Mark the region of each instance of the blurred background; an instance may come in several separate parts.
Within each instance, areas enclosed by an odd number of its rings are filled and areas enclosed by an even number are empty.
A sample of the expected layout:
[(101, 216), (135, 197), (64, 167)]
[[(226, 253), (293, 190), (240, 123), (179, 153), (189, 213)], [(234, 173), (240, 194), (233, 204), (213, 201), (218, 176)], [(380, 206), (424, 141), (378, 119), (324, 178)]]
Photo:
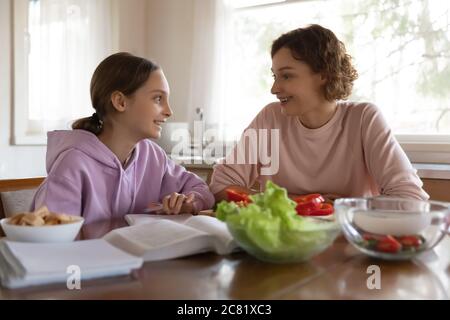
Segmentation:
[(450, 163), (450, 44), (449, 16), (450, 1), (430, 0), (133, 0), (0, 0), (0, 44), (1, 48), (0, 71), (0, 179), (46, 175), (45, 168), (46, 131), (70, 128), (72, 120), (92, 114), (89, 93), (89, 82), (94, 69), (103, 58), (116, 51), (127, 51), (156, 61), (162, 66), (171, 87), (171, 104), (174, 114), (164, 128), (159, 144), (171, 155), (177, 146), (173, 156), (194, 157), (198, 161), (221, 156), (236, 140), (257, 113), (275, 98), (269, 93), (272, 82), (270, 48), (272, 41), (284, 32), (312, 23), (318, 23), (333, 30), (345, 44), (360, 74), (350, 99), (373, 102), (380, 107), (411, 161), (426, 163)]

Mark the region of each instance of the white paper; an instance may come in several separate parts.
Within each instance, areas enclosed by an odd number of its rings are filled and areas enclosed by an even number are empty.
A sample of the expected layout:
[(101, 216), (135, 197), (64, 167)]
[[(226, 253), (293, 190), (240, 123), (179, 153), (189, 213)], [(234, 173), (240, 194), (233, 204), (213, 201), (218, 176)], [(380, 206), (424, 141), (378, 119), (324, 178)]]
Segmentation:
[(165, 215), (151, 214), (129, 214), (125, 216), (125, 219), (129, 225), (135, 225), (147, 223), (152, 222), (158, 220), (168, 220), (176, 222), (183, 223), (188, 219), (194, 215), (190, 214), (185, 214), (169, 215), (163, 214)]
[(152, 261), (182, 257), (199, 253), (211, 251), (220, 254), (227, 254), (237, 249), (237, 246), (227, 228), (225, 223), (213, 217), (205, 216), (194, 216), (190, 214), (172, 215), (155, 215), (135, 214), (133, 215), (128, 215), (124, 218), (133, 226), (114, 230), (104, 236), (107, 241), (121, 249), (135, 255), (143, 257), (145, 261)]
[(140, 268), (143, 262), (142, 258), (133, 256), (116, 248), (102, 239), (96, 239), (64, 243), (36, 243), (14, 242), (4, 240), (1, 244), (0, 249), (0, 258), (3, 262), (0, 266), (0, 276), (2, 284), (11, 288), (39, 284), (59, 282), (65, 282), (70, 274), (67, 271), (68, 266), (74, 265), (79, 267), (81, 272), (81, 280), (125, 274), (130, 273), (132, 269)]

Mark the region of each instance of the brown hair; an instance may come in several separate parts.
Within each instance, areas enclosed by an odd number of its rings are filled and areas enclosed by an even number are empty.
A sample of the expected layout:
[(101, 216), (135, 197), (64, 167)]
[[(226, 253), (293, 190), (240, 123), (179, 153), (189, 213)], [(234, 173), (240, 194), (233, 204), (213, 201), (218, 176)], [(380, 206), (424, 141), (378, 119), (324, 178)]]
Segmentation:
[(90, 85), (90, 92), (92, 105), (96, 112), (92, 116), (76, 120), (72, 125), (72, 129), (81, 129), (89, 131), (97, 135), (101, 133), (103, 128), (103, 122), (106, 116), (113, 108), (111, 100), (111, 96), (114, 91), (119, 91), (127, 96), (131, 95), (147, 81), (151, 73), (160, 67), (151, 61), (125, 52), (119, 52), (108, 57), (101, 62), (96, 69), (93, 74)]
[(290, 49), (292, 56), (296, 59), (307, 63), (315, 73), (321, 73), (327, 80), (323, 88), (323, 92), (326, 99), (330, 101), (341, 99), (346, 99), (351, 93), (353, 86), (353, 82), (358, 78), (358, 74), (351, 62), (351, 56), (346, 53), (345, 45), (338, 39), (332, 31), (316, 24), (312, 24), (307, 27), (296, 29), (282, 35), (273, 42), (271, 52), (272, 57), (283, 47)]

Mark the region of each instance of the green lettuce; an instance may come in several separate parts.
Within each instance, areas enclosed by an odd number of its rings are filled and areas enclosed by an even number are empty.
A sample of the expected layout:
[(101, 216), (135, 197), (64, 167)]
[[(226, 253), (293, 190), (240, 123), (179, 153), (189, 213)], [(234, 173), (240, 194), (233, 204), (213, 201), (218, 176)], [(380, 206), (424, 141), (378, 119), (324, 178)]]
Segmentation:
[(253, 203), (241, 208), (233, 202), (222, 201), (218, 205), (216, 210), (217, 218), (225, 222), (236, 240), (245, 250), (265, 260), (278, 262), (307, 259), (311, 255), (326, 248), (334, 239), (338, 233), (337, 226), (334, 222), (323, 221), (319, 219), (299, 216), (295, 209), (296, 203), (289, 198), (286, 189), (278, 186), (271, 181), (267, 181), (265, 192), (249, 196)]

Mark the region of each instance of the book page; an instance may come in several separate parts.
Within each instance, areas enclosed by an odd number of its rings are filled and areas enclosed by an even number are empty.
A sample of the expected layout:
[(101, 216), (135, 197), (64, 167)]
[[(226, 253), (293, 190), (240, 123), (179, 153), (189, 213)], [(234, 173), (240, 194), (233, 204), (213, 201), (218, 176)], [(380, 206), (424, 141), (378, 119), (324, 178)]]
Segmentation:
[(225, 223), (217, 219), (217, 218), (204, 215), (199, 215), (190, 217), (184, 224), (191, 227), (204, 232), (213, 236), (213, 241), (215, 249), (218, 254), (226, 254), (230, 253), (237, 248), (237, 244), (234, 242), (233, 237), (230, 233)]
[(214, 250), (212, 236), (204, 232), (183, 224), (164, 219), (157, 219), (150, 222), (113, 230), (104, 237), (107, 241), (125, 251), (138, 256), (143, 257), (145, 261), (151, 261), (175, 258)]
[(126, 221), (131, 225), (135, 225), (158, 221), (161, 220), (167, 220), (186, 225), (211, 235), (214, 249), (217, 254), (227, 254), (240, 249), (229, 232), (225, 223), (212, 216), (202, 215), (183, 214), (175, 215), (138, 214), (129, 214), (125, 216)]
[(129, 214), (125, 216), (125, 219), (129, 225), (134, 225), (152, 222), (158, 220), (165, 219), (163, 220), (168, 220), (176, 222), (183, 223), (189, 219), (193, 215), (191, 214), (185, 214), (169, 215), (163, 214), (165, 215), (153, 214)]

